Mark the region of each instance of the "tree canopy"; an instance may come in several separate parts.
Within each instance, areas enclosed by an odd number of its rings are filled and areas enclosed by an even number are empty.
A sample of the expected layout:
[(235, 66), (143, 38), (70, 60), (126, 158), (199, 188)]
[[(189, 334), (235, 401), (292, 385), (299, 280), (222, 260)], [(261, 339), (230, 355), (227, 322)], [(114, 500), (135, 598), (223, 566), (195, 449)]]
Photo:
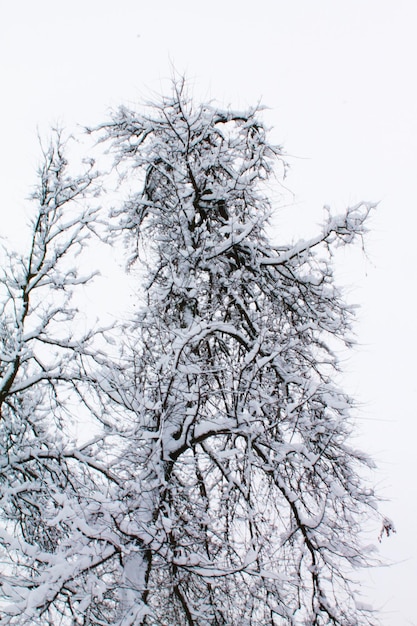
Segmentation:
[[(122, 108), (92, 132), (101, 148), (114, 154), (114, 170), (120, 178), (116, 204), (107, 218), (96, 197), (106, 185), (106, 175), (93, 171), (93, 163), (80, 176), (69, 175), (60, 136), (45, 156), (35, 203), (31, 245), (27, 256), (12, 256), (1, 278), (0, 377), (1, 496), (0, 537), (5, 573), (3, 577), (0, 624), (54, 624), (178, 626), (352, 625), (377, 623), (372, 611), (360, 603), (353, 570), (369, 564), (369, 551), (359, 539), (370, 518), (377, 517), (377, 498), (361, 476), (371, 461), (351, 446), (353, 402), (334, 381), (339, 368), (336, 344), (352, 345), (353, 311), (334, 282), (333, 249), (362, 239), (372, 204), (363, 202), (328, 220), (314, 239), (275, 246), (268, 235), (268, 221), (274, 208), (268, 198), (268, 180), (285, 166), (282, 147), (270, 145), (259, 107), (241, 113), (191, 101), (183, 83), (175, 83), (172, 95), (140, 112)], [(95, 273), (80, 276), (76, 254), (97, 235), (129, 249), (128, 265), (146, 268), (140, 290), (145, 299), (128, 323), (118, 321), (113, 329), (92, 329), (80, 334), (76, 308), (69, 307), (69, 297)], [(70, 427), (81, 413), (94, 435), (80, 442)]]

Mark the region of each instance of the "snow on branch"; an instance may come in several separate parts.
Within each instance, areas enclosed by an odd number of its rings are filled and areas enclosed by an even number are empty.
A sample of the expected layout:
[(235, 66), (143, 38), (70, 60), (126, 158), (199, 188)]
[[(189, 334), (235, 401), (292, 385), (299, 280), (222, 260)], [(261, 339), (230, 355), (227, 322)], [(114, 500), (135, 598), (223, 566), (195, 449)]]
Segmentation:
[(371, 210), (376, 209), (377, 203), (362, 202), (358, 204), (348, 208), (345, 213), (337, 216), (330, 216), (330, 209), (326, 207), (329, 213), (329, 216), (321, 233), (307, 241), (301, 240), (295, 245), (281, 253), (276, 258), (264, 258), (260, 261), (261, 265), (283, 265), (297, 257), (301, 257), (320, 244), (325, 244), (329, 247), (336, 243), (345, 245), (354, 242), (359, 236), (361, 239), (368, 230), (365, 224)]

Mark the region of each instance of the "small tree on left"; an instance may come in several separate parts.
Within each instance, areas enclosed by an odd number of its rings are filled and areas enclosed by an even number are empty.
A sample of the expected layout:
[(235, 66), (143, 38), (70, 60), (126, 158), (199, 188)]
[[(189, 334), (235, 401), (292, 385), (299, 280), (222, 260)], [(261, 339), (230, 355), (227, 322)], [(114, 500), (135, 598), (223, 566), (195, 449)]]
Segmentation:
[[(95, 548), (88, 549), (88, 518), (95, 492), (94, 484), (109, 478), (98, 462), (93, 463), (90, 452), (93, 442), (75, 443), (73, 415), (70, 408), (76, 406), (79, 414), (83, 406), (88, 409), (90, 424), (94, 412), (91, 405), (98, 401), (92, 392), (91, 362), (99, 358), (98, 337), (104, 337), (102, 330), (80, 332), (79, 315), (73, 301), (74, 289), (91, 281), (95, 272), (80, 273), (75, 267), (75, 257), (79, 255), (98, 226), (97, 209), (87, 206), (87, 195), (91, 198), (98, 187), (93, 161), (84, 165), (80, 175), (71, 175), (64, 154), (64, 145), (60, 133), (56, 134), (43, 156), (38, 185), (32, 197), (34, 205), (28, 249), (24, 254), (15, 253), (2, 246), (2, 265), (0, 279), (0, 559), (7, 567), (2, 567), (0, 623), (35, 623), (40, 614), (43, 624), (56, 624), (60, 614), (70, 616), (74, 600), (69, 592), (71, 581), (93, 565), (99, 551)], [(90, 507), (82, 497), (87, 491), (91, 492)], [(97, 545), (97, 536), (89, 540)]]

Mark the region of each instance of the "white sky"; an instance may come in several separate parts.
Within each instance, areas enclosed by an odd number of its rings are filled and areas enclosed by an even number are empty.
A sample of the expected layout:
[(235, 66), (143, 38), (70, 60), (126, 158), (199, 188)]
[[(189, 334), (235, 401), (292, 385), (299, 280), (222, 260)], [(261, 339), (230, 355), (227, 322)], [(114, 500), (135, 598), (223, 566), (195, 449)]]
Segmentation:
[(294, 194), (293, 206), (282, 209), (278, 217), (278, 233), (309, 234), (311, 226), (322, 219), (322, 204), (330, 204), (336, 212), (362, 199), (380, 201), (369, 238), (370, 260), (345, 259), (340, 271), (343, 281), (354, 286), (349, 298), (363, 303), (357, 328), (361, 348), (348, 364), (347, 385), (362, 401), (363, 435), (361, 446), (372, 452), (380, 467), (375, 479), (387, 502), (383, 507), (396, 523), (398, 534), (380, 545), (383, 555), (398, 563), (371, 575), (364, 588), (370, 599), (382, 608), (383, 626), (417, 625), (414, 600), (417, 569), (416, 406), (415, 357), (417, 350), (415, 323), (416, 210), (417, 134), (417, 4), (412, 0), (212, 0), (206, 3), (189, 0), (161, 0), (155, 2), (136, 0), (74, 0), (66, 3), (49, 0), (2, 2), (0, 8), (1, 133), (0, 154), (0, 234), (19, 236), (29, 186), (34, 183), (39, 154), (37, 127), (43, 136), (55, 123), (74, 131), (77, 123), (84, 125), (102, 122), (109, 108), (123, 103), (134, 106), (153, 91), (166, 93), (173, 66), (190, 78), (196, 96), (243, 108), (260, 100), (270, 107), (266, 121), (274, 126), (273, 139), (285, 145), (292, 167), (286, 183)]

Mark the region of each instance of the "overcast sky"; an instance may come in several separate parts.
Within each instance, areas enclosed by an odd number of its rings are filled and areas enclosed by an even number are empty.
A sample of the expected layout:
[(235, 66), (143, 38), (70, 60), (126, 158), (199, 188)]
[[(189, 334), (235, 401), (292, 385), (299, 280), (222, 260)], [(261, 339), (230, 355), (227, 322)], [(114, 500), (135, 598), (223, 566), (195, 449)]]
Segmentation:
[(415, 312), (417, 137), (417, 6), (414, 0), (213, 0), (209, 1), (74, 0), (64, 3), (49, 0), (1, 2), (0, 15), (1, 112), (0, 173), (0, 234), (18, 237), (29, 187), (34, 183), (39, 154), (37, 133), (44, 137), (51, 125), (60, 125), (76, 132), (77, 126), (103, 122), (110, 108), (123, 103), (129, 106), (169, 89), (173, 68), (187, 75), (196, 97), (242, 108), (260, 101), (271, 108), (265, 113), (274, 141), (284, 144), (291, 167), (286, 183), (291, 192), (290, 201), (278, 214), (274, 238), (307, 236), (323, 216), (322, 205), (329, 204), (336, 213), (361, 200), (381, 201), (370, 225), (367, 261), (357, 255), (344, 258), (339, 270), (341, 280), (349, 286), (348, 299), (361, 302), (357, 328), (360, 346), (347, 365), (346, 385), (360, 400), (361, 445), (373, 454), (379, 467), (373, 478), (387, 502), (380, 506), (396, 523), (398, 534), (381, 542), (381, 554), (397, 564), (368, 576), (364, 588), (372, 602), (381, 607), (383, 626), (417, 625), (414, 595), (417, 578), (417, 485), (415, 360), (417, 351)]

